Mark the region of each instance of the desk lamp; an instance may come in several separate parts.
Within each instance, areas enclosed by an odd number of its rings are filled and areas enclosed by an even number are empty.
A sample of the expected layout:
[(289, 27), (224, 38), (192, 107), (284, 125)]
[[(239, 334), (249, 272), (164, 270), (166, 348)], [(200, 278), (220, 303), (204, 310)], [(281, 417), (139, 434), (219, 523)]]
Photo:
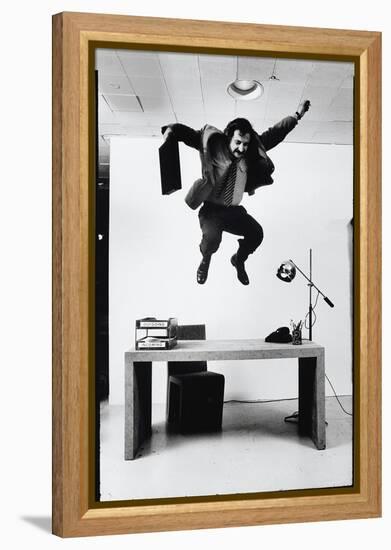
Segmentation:
[(309, 277), (290, 259), (283, 262), (278, 269), (276, 275), (279, 279), (285, 282), (291, 282), (295, 277), (298, 271), (308, 281), (309, 291), (309, 307), (308, 311), (309, 325), (309, 340), (312, 341), (312, 328), (313, 324), (312, 319), (314, 309), (312, 305), (312, 288), (315, 288), (329, 306), (333, 308), (335, 306), (331, 301), (312, 281), (312, 249), (309, 250)]

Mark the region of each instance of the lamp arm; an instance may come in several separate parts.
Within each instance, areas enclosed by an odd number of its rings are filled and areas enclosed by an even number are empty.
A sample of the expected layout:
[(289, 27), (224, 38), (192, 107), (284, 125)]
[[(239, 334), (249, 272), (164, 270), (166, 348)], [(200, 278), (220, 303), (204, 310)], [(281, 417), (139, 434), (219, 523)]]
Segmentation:
[(328, 297), (324, 295), (324, 294), (308, 277), (297, 265), (293, 260), (289, 259), (289, 260), (295, 267), (311, 285), (320, 293), (326, 302), (330, 307), (334, 307), (334, 305)]

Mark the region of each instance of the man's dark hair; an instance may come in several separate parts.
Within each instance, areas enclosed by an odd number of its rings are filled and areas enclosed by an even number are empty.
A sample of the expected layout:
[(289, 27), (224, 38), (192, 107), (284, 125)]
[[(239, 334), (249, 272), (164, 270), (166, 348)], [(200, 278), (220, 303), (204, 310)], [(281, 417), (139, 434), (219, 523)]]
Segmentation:
[(250, 134), (250, 139), (252, 142), (254, 135), (254, 130), (251, 124), (247, 119), (243, 118), (236, 118), (228, 123), (224, 131), (225, 134), (230, 141), (235, 131), (238, 130), (242, 136), (247, 133)]

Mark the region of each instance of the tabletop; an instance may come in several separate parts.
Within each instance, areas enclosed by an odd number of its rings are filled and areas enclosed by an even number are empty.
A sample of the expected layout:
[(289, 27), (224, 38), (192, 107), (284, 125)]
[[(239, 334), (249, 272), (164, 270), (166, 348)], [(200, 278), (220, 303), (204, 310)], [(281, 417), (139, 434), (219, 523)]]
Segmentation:
[(133, 348), (124, 353), (127, 360), (139, 362), (146, 361), (184, 361), (207, 360), (224, 360), (231, 359), (235, 360), (258, 359), (294, 358), (307, 357), (314, 357), (318, 356), (324, 352), (324, 347), (312, 341), (304, 340), (302, 345), (294, 345), (290, 343), (268, 343), (263, 339), (226, 339), (222, 340), (179, 340), (176, 347), (170, 350), (136, 350)]

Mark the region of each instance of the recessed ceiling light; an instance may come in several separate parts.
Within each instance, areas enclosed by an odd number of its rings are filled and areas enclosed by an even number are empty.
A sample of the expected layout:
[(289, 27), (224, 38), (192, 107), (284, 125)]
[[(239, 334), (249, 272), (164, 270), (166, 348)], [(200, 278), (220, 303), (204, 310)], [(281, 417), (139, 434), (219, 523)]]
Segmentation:
[(236, 77), (234, 81), (229, 84), (227, 88), (227, 92), (230, 96), (236, 100), (253, 100), (257, 99), (263, 95), (264, 89), (262, 84), (258, 80), (252, 79), (247, 79), (239, 78), (239, 56), (236, 59)]
[(227, 89), (228, 94), (232, 97), (237, 100), (253, 100), (257, 99), (263, 95), (264, 89), (263, 85), (259, 81), (255, 80), (247, 80), (237, 79), (230, 84)]

